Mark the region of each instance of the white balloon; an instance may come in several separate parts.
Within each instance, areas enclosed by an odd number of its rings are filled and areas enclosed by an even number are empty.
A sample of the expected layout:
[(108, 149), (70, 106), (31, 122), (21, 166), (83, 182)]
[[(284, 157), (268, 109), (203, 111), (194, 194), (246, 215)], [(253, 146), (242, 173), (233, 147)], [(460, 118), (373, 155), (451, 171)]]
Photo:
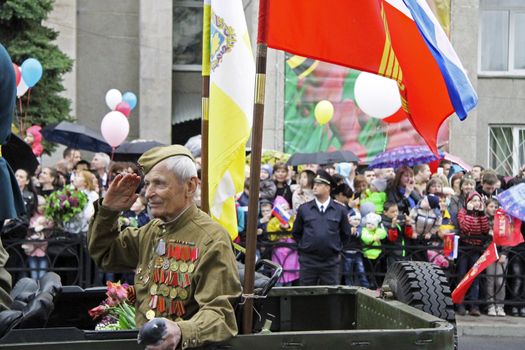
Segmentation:
[(111, 89), (106, 92), (105, 100), (107, 105), (111, 110), (115, 110), (116, 106), (121, 102), (122, 102), (122, 96), (121, 92), (117, 89)]
[(379, 119), (383, 119), (392, 115), (401, 107), (401, 98), (399, 92), (398, 86), (396, 81), (377, 75), (365, 72), (361, 72), (356, 80), (354, 88), (354, 93), (355, 99), (359, 108), (368, 115)]
[(29, 88), (23, 79), (24, 78), (21, 78), (17, 87), (17, 97), (21, 97), (22, 96), (26, 93)]
[(125, 140), (128, 135), (130, 127), (128, 119), (126, 118), (124, 114), (118, 111), (113, 111), (106, 114), (101, 123), (101, 131), (104, 138), (109, 145), (113, 147), (118, 147)]

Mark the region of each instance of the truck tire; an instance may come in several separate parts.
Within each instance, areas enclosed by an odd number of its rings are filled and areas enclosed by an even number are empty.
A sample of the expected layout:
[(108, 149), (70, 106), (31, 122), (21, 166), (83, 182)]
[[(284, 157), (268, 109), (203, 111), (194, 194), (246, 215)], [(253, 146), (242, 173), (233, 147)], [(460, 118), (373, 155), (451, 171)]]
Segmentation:
[(428, 262), (399, 261), (394, 263), (388, 270), (383, 283), (382, 288), (383, 294), (391, 292), (394, 298), (408, 305), (412, 306), (425, 312), (455, 324), (455, 315), (452, 301), (450, 288), (446, 277), (443, 271), (433, 264)]

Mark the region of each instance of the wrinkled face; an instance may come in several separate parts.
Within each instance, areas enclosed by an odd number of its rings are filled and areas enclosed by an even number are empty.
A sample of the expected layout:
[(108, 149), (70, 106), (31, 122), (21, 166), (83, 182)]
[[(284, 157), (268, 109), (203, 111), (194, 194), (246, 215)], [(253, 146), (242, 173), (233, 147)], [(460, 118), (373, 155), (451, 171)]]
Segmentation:
[(391, 219), (397, 218), (399, 214), (398, 206), (396, 205), (394, 205), (390, 207), (389, 206), (388, 210), (385, 210), (384, 213), (385, 216)]
[(486, 214), (490, 216), (494, 216), (497, 209), (498, 209), (498, 205), (494, 202), (489, 202), (486, 207)]
[(467, 182), (469, 181), (465, 182), (464, 182), (462, 187), (461, 189), (465, 196), (466, 195), (467, 195), (474, 190), (475, 185), (471, 182)]
[(45, 184), (52, 183), (54, 179), (51, 176), (51, 170), (48, 168), (44, 168), (40, 173), (38, 177), (38, 179), (41, 184)]
[(150, 212), (153, 217), (168, 221), (179, 215), (186, 206), (186, 199), (185, 194), (188, 190), (188, 183), (183, 183), (179, 181), (173, 172), (169, 171), (163, 163), (158, 163), (145, 177), (145, 194), (151, 211)]
[(272, 206), (267, 204), (268, 205), (265, 205), (261, 206), (261, 216), (264, 217), (270, 216), (272, 211)]
[(275, 180), (278, 182), (284, 183), (286, 180), (288, 173), (285, 169), (281, 168), (275, 170), (274, 173)]
[(400, 186), (402, 187), (406, 187), (410, 184), (414, 182), (414, 178), (411, 173), (407, 172), (406, 172), (402, 174), (400, 181)]
[(20, 190), (24, 190), (27, 185), (28, 185), (30, 180), (29, 177), (28, 173), (24, 170), (22, 169), (18, 169), (15, 173), (15, 177), (19, 186)]
[(319, 199), (320, 198), (325, 198), (329, 196), (330, 194), (330, 187), (329, 185), (324, 183), (314, 182), (313, 191), (315, 197)]
[(364, 172), (364, 175), (369, 185), (375, 178), (376, 180), (376, 175), (374, 171), (368, 170)]
[(476, 210), (480, 210), (481, 208), (482, 202), (480, 197), (476, 195), (468, 202), (472, 204), (474, 209)]

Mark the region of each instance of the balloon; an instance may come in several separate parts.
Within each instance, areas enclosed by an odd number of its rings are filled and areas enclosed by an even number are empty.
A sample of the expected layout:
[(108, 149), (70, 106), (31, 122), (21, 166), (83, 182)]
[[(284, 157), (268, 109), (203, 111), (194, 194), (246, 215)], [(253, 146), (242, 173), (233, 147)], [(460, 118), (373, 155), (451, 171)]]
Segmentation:
[(29, 58), (24, 61), (21, 66), (22, 72), (22, 77), (25, 82), (30, 89), (41, 79), (43, 71), (42, 66), (39, 61), (33, 58)]
[(128, 103), (130, 110), (133, 110), (135, 107), (137, 103), (137, 98), (135, 94), (131, 92), (125, 92), (122, 96), (122, 100)]
[(111, 110), (115, 110), (116, 106), (121, 102), (122, 102), (122, 95), (120, 91), (116, 89), (111, 89), (106, 92), (105, 100), (107, 105)]
[(316, 105), (314, 113), (317, 121), (320, 125), (324, 125), (330, 121), (332, 119), (334, 111), (334, 108), (331, 102), (326, 100), (322, 100)]
[(20, 67), (14, 63), (13, 62), (13, 67), (15, 72), (16, 80), (16, 85), (17, 87), (21, 80), (21, 74)]
[(26, 93), (29, 88), (23, 78), (21, 78), (19, 83), (17, 87), (17, 97), (21, 97), (22, 96)]
[(123, 101), (116, 106), (115, 110), (120, 112), (126, 116), (127, 117), (128, 117), (131, 110), (131, 109), (127, 102)]
[(375, 118), (382, 119), (390, 116), (398, 111), (401, 106), (401, 99), (396, 81), (373, 74), (362, 72), (358, 77), (355, 83), (354, 91), (355, 99), (359, 108), (368, 115)]
[(113, 147), (117, 147), (124, 142), (129, 132), (130, 126), (127, 118), (120, 112), (117, 111), (113, 111), (106, 114), (101, 123), (101, 131), (104, 138), (109, 145)]

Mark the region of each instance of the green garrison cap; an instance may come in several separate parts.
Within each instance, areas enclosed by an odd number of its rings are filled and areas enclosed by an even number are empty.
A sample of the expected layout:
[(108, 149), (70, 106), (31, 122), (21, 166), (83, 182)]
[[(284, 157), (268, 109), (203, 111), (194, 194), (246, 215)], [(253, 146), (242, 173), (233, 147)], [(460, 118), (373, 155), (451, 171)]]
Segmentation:
[(158, 163), (165, 159), (175, 156), (186, 156), (195, 161), (190, 151), (185, 147), (181, 145), (172, 145), (168, 146), (155, 147), (147, 151), (139, 158), (138, 163), (142, 168), (145, 175)]

